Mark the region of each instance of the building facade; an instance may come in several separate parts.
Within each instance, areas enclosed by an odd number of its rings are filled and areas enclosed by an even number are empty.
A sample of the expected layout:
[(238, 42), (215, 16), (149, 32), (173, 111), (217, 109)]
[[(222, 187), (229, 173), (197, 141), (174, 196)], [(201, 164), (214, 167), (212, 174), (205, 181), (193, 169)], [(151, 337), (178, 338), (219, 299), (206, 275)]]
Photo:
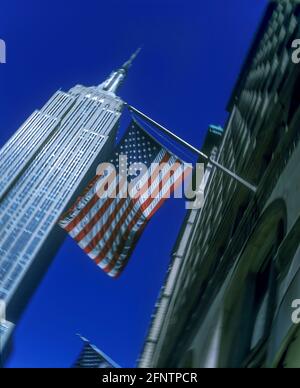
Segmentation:
[(58, 91), (42, 109), (35, 111), (0, 151), (0, 301), (6, 305), (6, 323), (1, 324), (0, 353), (5, 351), (12, 325), (17, 322), (23, 309), (48, 267), (64, 238), (64, 233), (56, 224), (63, 213), (77, 197), (95, 173), (97, 165), (108, 157), (114, 146), (119, 121), (124, 104), (115, 93), (122, 82), (136, 54), (99, 86), (93, 87), (76, 86), (68, 92)]
[(139, 363), (139, 367), (259, 368), (278, 368), (300, 367), (300, 328), (292, 318), (295, 311), (295, 301), (300, 299), (300, 113), (300, 67), (292, 62), (292, 42), (300, 36), (300, 6), (298, 1), (287, 0), (283, 1), (271, 1), (249, 52), (228, 106), (229, 117), (216, 156), (218, 161), (258, 187), (256, 195), (222, 173), (212, 168), (207, 170), (204, 207), (199, 211), (190, 211), (187, 215), (173, 253), (173, 258), (153, 316), (152, 322)]

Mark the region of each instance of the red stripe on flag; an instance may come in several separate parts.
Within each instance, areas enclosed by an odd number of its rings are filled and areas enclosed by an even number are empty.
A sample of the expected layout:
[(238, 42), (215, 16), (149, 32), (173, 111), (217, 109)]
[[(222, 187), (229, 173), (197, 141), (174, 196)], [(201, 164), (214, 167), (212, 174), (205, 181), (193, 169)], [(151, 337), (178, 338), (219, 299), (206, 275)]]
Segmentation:
[(64, 228), (69, 234), (87, 214), (97, 202), (99, 198), (97, 195), (96, 193), (88, 203), (71, 222), (68, 226)]
[[(164, 203), (165, 202), (167, 198), (162, 198), (162, 199), (152, 211), (149, 215), (148, 218), (149, 221), (159, 209)], [(179, 186), (179, 185), (182, 181), (182, 176), (180, 176), (172, 186), (170, 190), (170, 194), (172, 195), (176, 190)]]
[[(149, 201), (150, 199), (151, 203), (153, 202), (152, 199), (154, 199), (158, 197), (159, 195), (163, 190), (167, 184), (168, 181), (171, 176), (170, 173), (170, 168), (165, 174), (163, 177), (163, 178), (159, 183), (159, 185), (155, 187), (153, 191), (151, 192), (151, 196), (144, 202), (142, 206), (142, 210), (145, 211), (149, 206), (150, 205)], [(170, 197), (174, 190), (172, 192), (172, 186), (170, 186), (166, 194), (168, 194)], [(181, 163), (180, 166), (175, 169), (174, 176), (178, 170), (178, 169), (182, 167)], [(182, 175), (177, 179), (182, 179)]]
[[(95, 259), (96, 264), (100, 264), (102, 260), (104, 260), (107, 254), (112, 247), (114, 241), (126, 219), (134, 207), (134, 202), (130, 201), (129, 205), (119, 221), (115, 227), (111, 235), (107, 241), (101, 252), (99, 254)], [(140, 218), (141, 216), (140, 212), (138, 211), (135, 215), (133, 220), (137, 218), (136, 217)]]
[(101, 218), (106, 211), (112, 203), (115, 200), (111, 198), (108, 198), (103, 205), (91, 220), (79, 233), (74, 239), (78, 242), (79, 242), (85, 238), (88, 234)]
[[(113, 277), (113, 278), (117, 278), (121, 275), (127, 264), (139, 240), (144, 230), (148, 223), (148, 221), (145, 221), (141, 227), (137, 232), (134, 237), (131, 247), (127, 254), (127, 256), (122, 263), (122, 264), (119, 270)], [(121, 255), (121, 253), (116, 253), (114, 256), (113, 261), (108, 264), (103, 270), (105, 272), (109, 274), (114, 268)], [(126, 243), (126, 239), (124, 238), (122, 246), (122, 251)]]
[[(151, 185), (151, 182), (155, 180), (157, 178), (160, 168), (158, 165), (151, 175), (148, 180), (143, 186), (139, 192), (137, 197), (133, 199), (135, 199), (137, 202), (141, 196), (147, 192)], [(165, 155), (160, 163), (166, 163), (170, 160), (171, 156), (170, 154), (166, 153), (166, 155)]]
[(117, 212), (121, 209), (123, 205), (126, 201), (126, 199), (121, 199), (117, 206), (109, 217), (107, 221), (103, 226), (100, 231), (96, 234), (84, 250), (87, 254), (91, 253), (92, 250), (94, 250), (99, 242), (103, 237), (108, 230), (116, 216)]
[[(96, 192), (91, 199), (83, 209), (81, 209), (79, 213), (72, 221), (68, 226), (64, 228), (69, 234), (83, 219), (93, 207), (97, 202), (100, 198), (100, 197), (97, 192)], [(98, 175), (96, 180), (94, 180), (94, 186), (96, 186), (96, 184), (99, 179)], [(94, 187), (90, 187), (90, 189), (88, 190), (90, 190)], [(83, 199), (84, 199), (84, 197), (80, 198)]]

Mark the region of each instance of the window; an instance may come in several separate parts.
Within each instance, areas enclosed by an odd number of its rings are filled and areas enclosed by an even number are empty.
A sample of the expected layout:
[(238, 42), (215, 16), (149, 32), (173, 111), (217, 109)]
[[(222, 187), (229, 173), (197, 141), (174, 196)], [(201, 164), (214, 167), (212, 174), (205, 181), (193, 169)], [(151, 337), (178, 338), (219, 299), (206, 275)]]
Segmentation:
[(300, 75), (299, 75), (295, 83), (295, 84), (292, 95), (291, 101), (288, 118), (288, 123), (290, 123), (294, 117), (299, 108), (300, 100)]
[(270, 298), (270, 291), (272, 280), (272, 253), (271, 251), (269, 260), (257, 275), (255, 283), (254, 295), (253, 310), (252, 314), (253, 323), (253, 327), (250, 344), (250, 350), (255, 349), (268, 333), (267, 330), (269, 326), (270, 322), (268, 315), (269, 306)]
[[(277, 238), (265, 258), (262, 262), (263, 264), (255, 274), (251, 275), (248, 285), (248, 289), (247, 294), (250, 301), (249, 312), (249, 321), (246, 333), (245, 351), (243, 363), (242, 364), (247, 366), (251, 360), (251, 367), (262, 367), (265, 357), (265, 350), (264, 345), (268, 339), (274, 314), (276, 299), (276, 271), (274, 259), (281, 243), (284, 237), (284, 222), (280, 220), (277, 230)], [(252, 360), (256, 358), (256, 362)]]

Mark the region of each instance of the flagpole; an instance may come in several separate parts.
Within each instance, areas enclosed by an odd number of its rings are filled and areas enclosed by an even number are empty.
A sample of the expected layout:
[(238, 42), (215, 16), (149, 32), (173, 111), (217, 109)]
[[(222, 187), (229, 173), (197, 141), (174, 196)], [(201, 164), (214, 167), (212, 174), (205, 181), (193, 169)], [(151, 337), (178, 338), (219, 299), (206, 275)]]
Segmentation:
[(242, 178), (216, 161), (193, 146), (183, 139), (178, 136), (143, 113), (127, 103), (126, 105), (129, 111), (134, 113), (157, 128), (195, 153), (202, 158), (207, 161), (230, 177), (249, 189), (250, 190), (255, 193), (257, 192), (257, 188), (253, 185)]

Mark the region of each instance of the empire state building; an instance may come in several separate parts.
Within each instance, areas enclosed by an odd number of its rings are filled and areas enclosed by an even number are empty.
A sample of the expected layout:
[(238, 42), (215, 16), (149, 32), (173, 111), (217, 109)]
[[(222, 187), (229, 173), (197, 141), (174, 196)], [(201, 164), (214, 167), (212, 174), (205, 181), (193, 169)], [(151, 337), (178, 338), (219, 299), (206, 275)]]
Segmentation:
[(64, 210), (71, 204), (94, 174), (98, 163), (105, 159), (113, 148), (119, 121), (124, 104), (115, 94), (125, 77), (137, 53), (117, 71), (113, 72), (105, 82), (95, 87), (74, 86), (69, 92), (57, 91), (42, 109), (35, 111), (0, 151), (0, 302), (6, 305), (6, 321), (0, 322), (0, 353), (4, 349), (13, 327), (18, 320), (25, 306), (47, 269), (64, 238), (64, 233), (57, 228), (57, 223)]

